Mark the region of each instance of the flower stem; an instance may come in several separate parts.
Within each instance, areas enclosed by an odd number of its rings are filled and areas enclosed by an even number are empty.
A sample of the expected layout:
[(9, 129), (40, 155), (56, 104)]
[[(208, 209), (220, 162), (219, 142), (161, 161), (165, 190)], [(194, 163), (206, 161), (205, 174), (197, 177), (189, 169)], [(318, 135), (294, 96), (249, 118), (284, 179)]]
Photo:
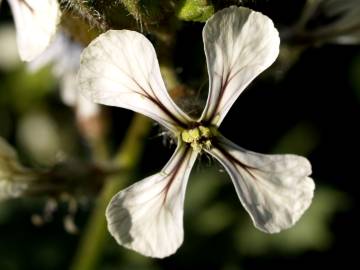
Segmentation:
[(151, 120), (141, 115), (136, 114), (133, 119), (130, 127), (128, 130), (127, 135), (114, 161), (121, 166), (124, 172), (112, 176), (107, 179), (97, 201), (97, 203), (93, 212), (90, 217), (86, 228), (73, 264), (71, 268), (73, 270), (83, 270), (98, 269), (97, 264), (102, 253), (105, 242), (109, 235), (106, 229), (105, 209), (112, 196), (121, 189), (129, 182), (131, 174), (140, 159), (143, 147), (144, 138), (148, 133), (151, 127)]
[(104, 32), (109, 29), (109, 27), (106, 22), (105, 19), (99, 12), (90, 5), (90, 1), (84, 0), (62, 0), (62, 3), (64, 3), (65, 9), (69, 9), (76, 13), (82, 18), (86, 20), (90, 26), (95, 27)]

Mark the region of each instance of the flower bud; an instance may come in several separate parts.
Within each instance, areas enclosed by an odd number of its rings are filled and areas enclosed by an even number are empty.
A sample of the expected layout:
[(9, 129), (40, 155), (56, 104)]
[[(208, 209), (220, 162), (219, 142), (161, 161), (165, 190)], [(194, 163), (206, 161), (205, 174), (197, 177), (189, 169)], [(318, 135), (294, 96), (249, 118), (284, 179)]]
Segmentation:
[(17, 155), (15, 151), (5, 140), (0, 137), (0, 201), (21, 196), (27, 189), (29, 184), (29, 181), (33, 179), (33, 176), (30, 170), (22, 166), (18, 160)]

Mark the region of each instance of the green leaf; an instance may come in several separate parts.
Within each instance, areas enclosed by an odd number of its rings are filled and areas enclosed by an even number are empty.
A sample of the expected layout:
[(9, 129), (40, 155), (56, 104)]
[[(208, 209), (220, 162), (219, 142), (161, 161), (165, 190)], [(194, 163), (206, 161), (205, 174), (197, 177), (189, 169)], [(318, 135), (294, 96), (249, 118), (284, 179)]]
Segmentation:
[(179, 19), (187, 21), (204, 22), (210, 17), (214, 14), (214, 7), (211, 3), (211, 1), (203, 0), (183, 0), (178, 4), (177, 11), (177, 15)]

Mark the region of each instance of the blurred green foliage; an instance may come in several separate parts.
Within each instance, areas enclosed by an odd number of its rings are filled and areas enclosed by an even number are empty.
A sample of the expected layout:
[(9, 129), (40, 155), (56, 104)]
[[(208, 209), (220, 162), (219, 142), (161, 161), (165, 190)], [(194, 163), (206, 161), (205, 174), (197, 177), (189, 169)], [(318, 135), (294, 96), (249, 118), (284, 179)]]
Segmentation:
[(214, 12), (214, 7), (206, 0), (182, 0), (178, 5), (177, 16), (181, 19), (187, 21), (192, 21), (205, 22)]

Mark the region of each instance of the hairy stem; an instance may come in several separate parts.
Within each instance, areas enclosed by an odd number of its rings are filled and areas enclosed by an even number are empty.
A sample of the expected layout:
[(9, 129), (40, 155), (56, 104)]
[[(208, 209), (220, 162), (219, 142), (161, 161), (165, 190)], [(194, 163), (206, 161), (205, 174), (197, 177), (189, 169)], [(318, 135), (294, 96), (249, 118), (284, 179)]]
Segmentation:
[(89, 5), (89, 1), (83, 0), (61, 0), (62, 5), (64, 9), (73, 11), (74, 12), (82, 18), (85, 19), (90, 26), (98, 28), (101, 32), (104, 32), (109, 29), (109, 27), (106, 22), (102, 15), (95, 9), (91, 6)]

